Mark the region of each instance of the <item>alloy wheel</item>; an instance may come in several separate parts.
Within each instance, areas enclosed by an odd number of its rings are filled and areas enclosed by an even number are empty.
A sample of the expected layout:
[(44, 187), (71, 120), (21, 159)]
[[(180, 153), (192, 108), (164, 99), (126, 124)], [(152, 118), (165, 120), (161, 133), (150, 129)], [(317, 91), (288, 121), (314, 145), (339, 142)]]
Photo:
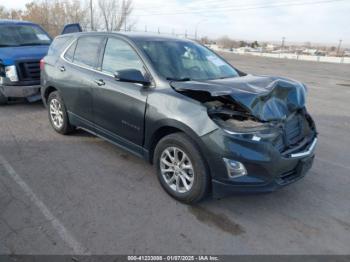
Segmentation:
[(192, 186), (193, 186), (195, 173), (191, 161), (185, 152), (177, 147), (173, 146), (171, 147), (167, 147), (162, 153), (160, 159), (160, 169), (163, 179), (172, 190), (178, 193), (185, 193), (191, 190)]
[(50, 101), (50, 115), (52, 122), (57, 129), (61, 129), (64, 121), (63, 114), (62, 106), (58, 99), (54, 98)]

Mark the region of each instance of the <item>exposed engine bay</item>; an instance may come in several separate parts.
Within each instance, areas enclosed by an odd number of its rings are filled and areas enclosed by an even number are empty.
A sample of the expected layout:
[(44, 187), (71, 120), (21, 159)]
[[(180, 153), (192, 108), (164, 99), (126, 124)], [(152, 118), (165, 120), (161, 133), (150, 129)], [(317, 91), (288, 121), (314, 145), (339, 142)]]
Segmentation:
[(221, 127), (231, 133), (240, 134), (253, 134), (260, 139), (271, 141), (278, 149), (281, 152), (287, 151), (307, 143), (309, 137), (315, 135), (315, 126), (313, 121), (307, 112), (305, 106), (305, 96), (306, 90), (305, 86), (300, 83), (289, 80), (269, 77), (245, 76), (239, 78), (200, 82), (176, 82), (172, 83), (173, 88), (177, 91), (200, 102), (206, 106), (209, 117)]

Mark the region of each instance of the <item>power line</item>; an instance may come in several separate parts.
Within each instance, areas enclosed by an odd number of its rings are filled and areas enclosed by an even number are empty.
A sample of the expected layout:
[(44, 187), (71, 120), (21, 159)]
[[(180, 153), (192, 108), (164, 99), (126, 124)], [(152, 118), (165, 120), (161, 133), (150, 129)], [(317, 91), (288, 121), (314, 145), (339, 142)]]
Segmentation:
[[(224, 4), (220, 3), (220, 7), (216, 7), (214, 11), (218, 11), (222, 10), (225, 11), (229, 11), (233, 9), (236, 10), (255, 8), (261, 8), (261, 4), (253, 3), (246, 5), (236, 4), (232, 5), (232, 3), (228, 3)], [(305, 5), (309, 4), (313, 4), (316, 2), (306, 2), (302, 0), (281, 0), (276, 3), (276, 1), (266, 2), (268, 3), (265, 2), (263, 6), (276, 6), (273, 4), (305, 4)], [(206, 7), (197, 8), (193, 11), (189, 11), (185, 8), (181, 9), (177, 8), (178, 9), (172, 9), (172, 13), (178, 14), (191, 13), (195, 13), (208, 12), (208, 8), (212, 8), (212, 6), (208, 6)], [(140, 16), (158, 14), (153, 12), (149, 13), (149, 9), (153, 10), (158, 8), (160, 7), (149, 6), (147, 7), (135, 7), (131, 8), (136, 12), (143, 11), (141, 12), (145, 12), (148, 14), (140, 14)], [(175, 5), (169, 4), (164, 4), (163, 3), (162, 8), (171, 8)], [(216, 1), (218, 0), (213, 0), (213, 4), (218, 2)], [(167, 15), (167, 13), (159, 13), (162, 15)], [(344, 0), (331, 0), (334, 1), (346, 1)], [(123, 11), (118, 11), (119, 13)], [(207, 3), (209, 2), (205, 2), (203, 3)], [(281, 5), (276, 5), (279, 6)]]
[[(250, 7), (235, 8), (231, 9), (232, 8), (225, 8), (227, 9), (221, 11), (217, 9), (211, 11), (210, 10), (210, 14), (219, 12), (224, 13), (227, 11), (231, 12), (238, 11), (242, 11), (260, 9), (264, 9), (280, 7), (297, 6), (313, 5), (329, 3), (335, 2), (346, 1), (344, 0), (324, 0), (322, 1), (317, 1), (305, 3), (305, 2), (288, 3), (282, 4), (281, 3), (277, 3), (273, 5), (265, 5)], [(194, 14), (199, 14), (203, 13), (204, 11), (199, 10), (196, 10), (192, 11), (179, 12), (167, 13), (153, 13), (136, 15), (139, 16), (154, 16), (173, 15)], [(204, 12), (209, 13), (208, 10)]]
[[(162, 8), (169, 9), (171, 9), (171, 13), (182, 14), (191, 13), (195, 14), (199, 14), (203, 12), (208, 12), (208, 9), (212, 9), (214, 7), (213, 6), (206, 5), (208, 6), (203, 6), (200, 8), (196, 7), (195, 11), (191, 11), (191, 12), (188, 11), (191, 6), (187, 6), (187, 10), (185, 6), (185, 8), (179, 9), (180, 8), (175, 9), (171, 8), (175, 5), (166, 5), (168, 4), (162, 5)], [(239, 8), (256, 7), (257, 5), (256, 3), (252, 3), (247, 5), (236, 4), (232, 5), (232, 3), (225, 3), (227, 4), (220, 3), (220, 7), (216, 7), (215, 11), (217, 12), (223, 10), (221, 11), (225, 11), (234, 8)], [(137, 16), (151, 16), (155, 13), (150, 11), (149, 9), (153, 10), (159, 8), (157, 7), (149, 6), (151, 7), (141, 8), (143, 7), (136, 8), (132, 8), (137, 12), (144, 12), (144, 14), (140, 14)], [(288, 3), (298, 1), (302, 1), (300, 0), (282, 0), (278, 2), (281, 3)], [(217, 0), (213, 0), (208, 2), (209, 1), (207, 1), (203, 3), (210, 4), (217, 4)], [(277, 2), (273, 1), (271, 2), (264, 3), (267, 4), (272, 4)], [(200, 3), (203, 4), (202, 0)], [(194, 4), (192, 1), (191, 5)], [(164, 13), (159, 13), (162, 14)]]
[[(235, 4), (233, 6), (231, 2), (226, 2), (226, 4), (223, 4), (221, 1), (219, 9), (222, 9), (236, 7), (248, 7), (252, 6), (253, 7), (259, 4), (256, 3), (252, 3), (247, 5)], [(213, 4), (217, 5), (217, 0), (213, 0), (211, 1), (198, 1), (201, 4), (207, 4), (207, 7), (203, 7), (199, 8), (197, 6), (195, 11), (207, 10), (204, 8), (208, 8), (212, 7), (208, 5), (213, 5)], [(134, 7), (133, 10), (147, 11), (150, 10), (148, 9), (153, 10), (159, 7), (152, 6), (148, 6), (146, 7)], [(179, 12), (186, 11), (186, 9), (182, 8), (177, 8), (176, 10), (172, 9), (173, 12)], [(172, 4), (162, 4), (162, 7), (171, 8), (175, 6)], [(278, 3), (284, 2), (288, 3), (289, 2), (293, 2), (293, 0), (280, 0), (282, 1), (278, 1)], [(276, 1), (272, 1), (272, 2), (263, 3), (266, 4), (271, 4), (276, 3)], [(191, 3), (189, 4), (195, 4), (196, 1), (195, 1)], [(298, 0), (300, 1), (302, 0)]]

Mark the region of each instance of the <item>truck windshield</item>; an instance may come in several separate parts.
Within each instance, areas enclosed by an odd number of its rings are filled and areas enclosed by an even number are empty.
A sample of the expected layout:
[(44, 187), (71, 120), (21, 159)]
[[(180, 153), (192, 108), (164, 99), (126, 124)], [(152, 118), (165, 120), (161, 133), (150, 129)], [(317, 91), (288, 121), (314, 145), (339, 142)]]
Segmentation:
[(157, 40), (143, 40), (137, 41), (137, 45), (144, 51), (151, 61), (156, 70), (164, 77), (169, 80), (187, 81), (192, 80), (200, 81), (235, 77), (239, 76), (238, 72), (231, 66), (210, 50), (200, 45), (193, 42), (185, 41)]
[(39, 27), (34, 25), (0, 25), (0, 47), (12, 47), (19, 46), (42, 45), (48, 45), (51, 43), (51, 39), (46, 32)]

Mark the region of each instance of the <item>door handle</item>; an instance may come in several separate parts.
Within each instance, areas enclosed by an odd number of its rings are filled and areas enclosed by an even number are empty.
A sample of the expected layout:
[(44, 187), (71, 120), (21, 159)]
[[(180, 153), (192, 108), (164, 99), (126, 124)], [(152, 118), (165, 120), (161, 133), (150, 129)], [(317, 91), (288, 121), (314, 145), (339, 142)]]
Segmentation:
[(105, 85), (105, 82), (101, 79), (97, 79), (93, 81), (99, 86), (101, 86)]
[(64, 66), (60, 66), (59, 69), (62, 73), (63, 72), (66, 70)]

